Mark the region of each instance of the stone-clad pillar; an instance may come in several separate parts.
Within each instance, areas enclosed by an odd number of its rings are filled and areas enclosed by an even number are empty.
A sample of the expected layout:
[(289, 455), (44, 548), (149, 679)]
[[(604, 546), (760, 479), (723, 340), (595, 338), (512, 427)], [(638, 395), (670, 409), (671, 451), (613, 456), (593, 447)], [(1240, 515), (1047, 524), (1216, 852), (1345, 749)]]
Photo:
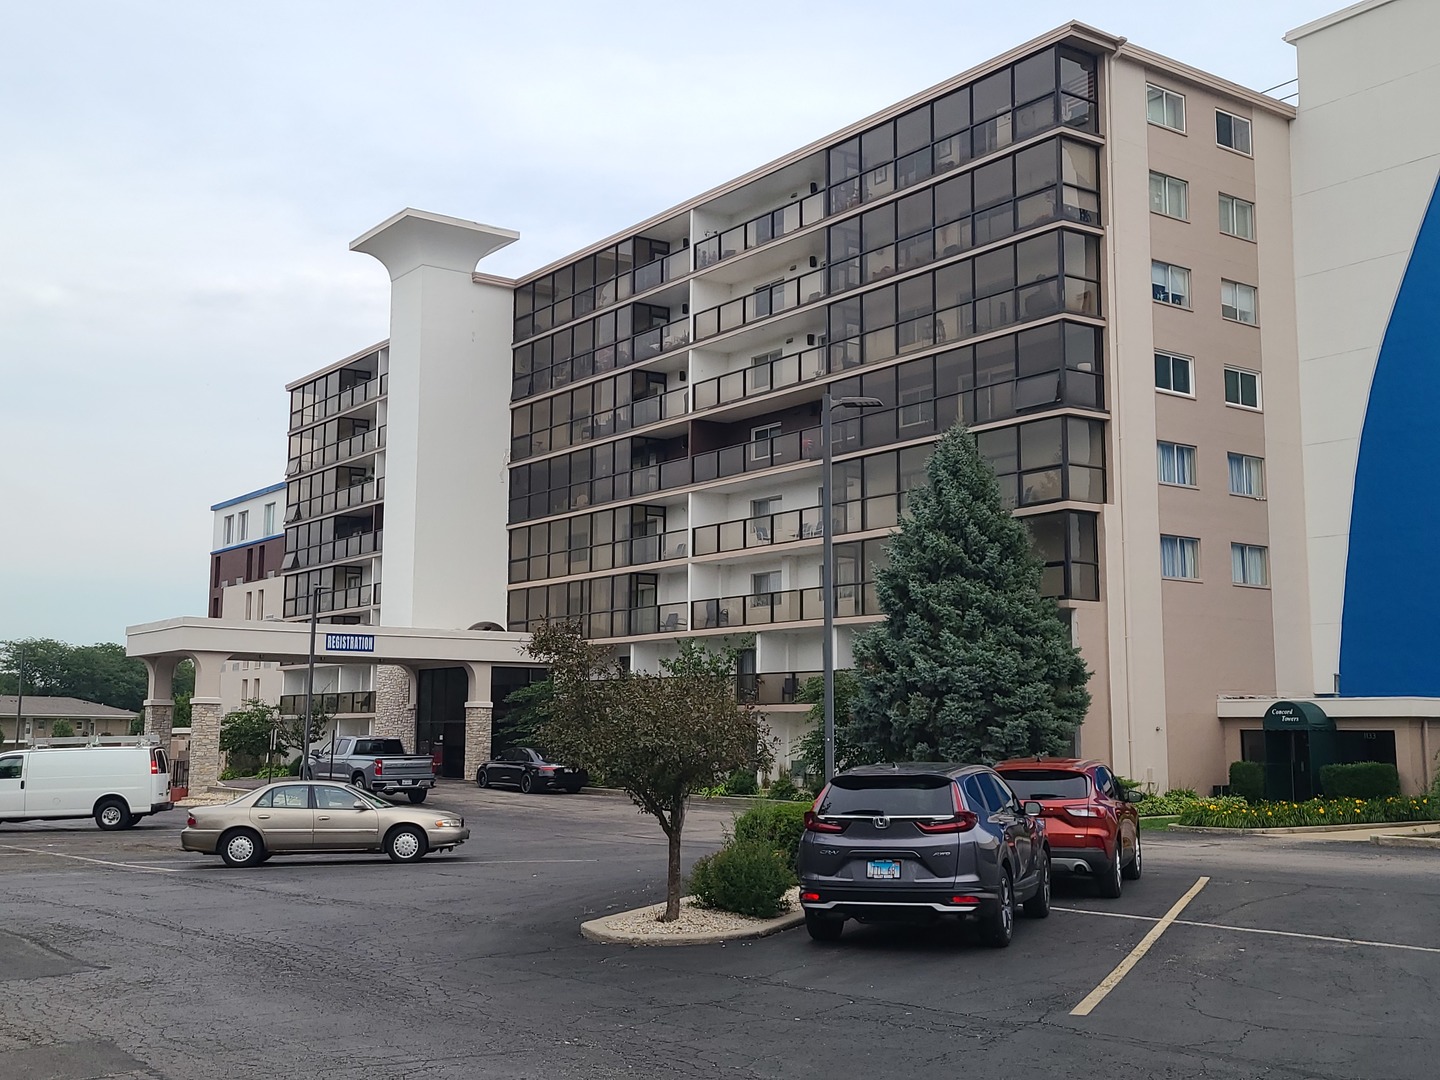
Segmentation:
[(491, 757), (493, 707), (491, 701), (465, 701), (465, 734), (464, 779), (473, 780), (481, 764)]
[(167, 698), (161, 699), (147, 698), (143, 704), (144, 734), (156, 736), (160, 746), (169, 752), (173, 727), (173, 719), (174, 707), (173, 700)]
[(409, 752), (416, 753), (416, 735), (415, 674), (404, 665), (377, 665), (376, 674), (375, 717), (372, 732), (376, 737), (399, 738)]
[(191, 725), (189, 790), (196, 793), (203, 792), (217, 783), (220, 769), (220, 746), (221, 702), (219, 698), (197, 698), (191, 700)]

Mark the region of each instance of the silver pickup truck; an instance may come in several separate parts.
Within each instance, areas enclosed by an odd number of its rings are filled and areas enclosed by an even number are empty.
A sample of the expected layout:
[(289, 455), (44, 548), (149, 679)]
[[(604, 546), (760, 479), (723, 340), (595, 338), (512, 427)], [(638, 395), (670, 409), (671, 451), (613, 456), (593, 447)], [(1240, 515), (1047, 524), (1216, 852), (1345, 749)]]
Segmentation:
[(421, 803), (435, 783), (435, 764), (432, 756), (406, 754), (401, 740), (390, 738), (341, 736), (336, 738), (333, 746), (328, 743), (311, 751), (311, 759), (305, 771), (306, 778), (331, 779), (350, 782), (358, 787), (386, 795), (405, 794), (412, 803)]

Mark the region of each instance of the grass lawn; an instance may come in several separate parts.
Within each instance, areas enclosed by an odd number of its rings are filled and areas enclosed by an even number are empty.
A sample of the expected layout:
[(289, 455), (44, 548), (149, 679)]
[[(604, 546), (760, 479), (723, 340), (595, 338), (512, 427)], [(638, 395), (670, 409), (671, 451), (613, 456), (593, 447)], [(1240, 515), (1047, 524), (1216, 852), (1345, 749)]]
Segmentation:
[(1178, 821), (1179, 815), (1150, 817), (1140, 817), (1139, 822), (1141, 831), (1164, 831), (1172, 823)]

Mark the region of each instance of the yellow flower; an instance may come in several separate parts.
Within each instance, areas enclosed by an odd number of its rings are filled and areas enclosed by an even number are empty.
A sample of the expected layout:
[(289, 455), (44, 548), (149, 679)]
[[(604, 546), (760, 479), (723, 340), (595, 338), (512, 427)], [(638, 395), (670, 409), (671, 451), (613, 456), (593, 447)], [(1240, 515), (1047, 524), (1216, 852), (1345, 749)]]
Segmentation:
[(1324, 807), (1320, 807), (1319, 810), (1320, 815), (1325, 813)]

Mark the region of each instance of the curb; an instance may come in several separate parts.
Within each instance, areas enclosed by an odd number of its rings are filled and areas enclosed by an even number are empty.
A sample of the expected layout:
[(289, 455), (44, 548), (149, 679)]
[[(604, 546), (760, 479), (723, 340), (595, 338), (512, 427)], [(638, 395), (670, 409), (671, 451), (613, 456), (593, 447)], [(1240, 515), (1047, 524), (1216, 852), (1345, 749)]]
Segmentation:
[(1410, 836), (1377, 834), (1370, 837), (1371, 844), (1384, 847), (1411, 848), (1424, 848), (1433, 849), (1440, 848), (1440, 837)]
[(1281, 836), (1298, 834), (1319, 835), (1375, 829), (1387, 825), (1432, 825), (1440, 830), (1440, 821), (1416, 821), (1399, 823), (1375, 822), (1369, 823), (1272, 828), (1230, 828), (1187, 826), (1171, 823), (1167, 830), (1193, 834), (1234, 836), (1239, 835)]
[(798, 909), (769, 920), (757, 920), (753, 925), (728, 931), (711, 931), (670, 934), (649, 934), (616, 929), (610, 925), (612, 921), (640, 912), (664, 910), (664, 903), (624, 911), (581, 923), (581, 935), (592, 942), (638, 946), (675, 946), (713, 944), (762, 938), (798, 926), (804, 922), (804, 911)]

